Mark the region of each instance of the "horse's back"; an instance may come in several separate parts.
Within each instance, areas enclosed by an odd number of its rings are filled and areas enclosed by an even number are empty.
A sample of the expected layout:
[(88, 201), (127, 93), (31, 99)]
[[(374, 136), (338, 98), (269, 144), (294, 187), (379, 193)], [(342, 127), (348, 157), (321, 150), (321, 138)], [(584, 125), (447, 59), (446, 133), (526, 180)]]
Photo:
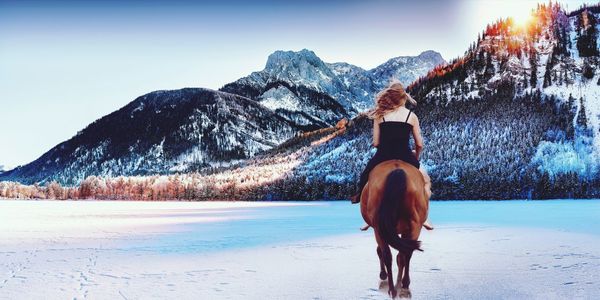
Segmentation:
[(388, 176), (392, 171), (400, 169), (406, 174), (406, 194), (417, 194), (423, 191), (425, 182), (421, 173), (417, 168), (410, 164), (401, 160), (388, 160), (377, 165), (371, 172), (369, 176), (369, 183), (374, 183), (369, 185), (369, 189), (373, 189), (382, 192), (385, 187), (386, 181)]

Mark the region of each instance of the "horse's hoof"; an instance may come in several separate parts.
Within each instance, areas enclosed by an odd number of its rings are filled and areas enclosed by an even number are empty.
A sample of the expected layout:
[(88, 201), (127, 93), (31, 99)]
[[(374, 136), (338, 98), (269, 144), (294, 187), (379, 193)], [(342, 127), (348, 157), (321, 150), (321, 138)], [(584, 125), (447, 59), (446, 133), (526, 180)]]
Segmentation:
[(392, 298), (396, 298), (397, 294), (397, 293), (396, 289), (392, 288), (393, 289), (390, 289), (388, 293)]
[(383, 280), (387, 279), (387, 273), (385, 271), (381, 271), (379, 275), (381, 280)]
[(402, 288), (401, 290), (400, 288), (400, 298), (411, 298), (412, 296), (410, 289), (406, 288)]

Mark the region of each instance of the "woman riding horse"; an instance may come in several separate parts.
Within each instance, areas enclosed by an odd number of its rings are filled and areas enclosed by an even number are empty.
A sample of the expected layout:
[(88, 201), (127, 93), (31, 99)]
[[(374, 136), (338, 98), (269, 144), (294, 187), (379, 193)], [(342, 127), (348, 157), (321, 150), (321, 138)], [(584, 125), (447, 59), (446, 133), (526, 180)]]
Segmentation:
[[(350, 198), (352, 203), (359, 203), (362, 191), (368, 180), (369, 174), (374, 167), (380, 163), (387, 160), (398, 159), (402, 160), (412, 165), (421, 171), (425, 184), (425, 189), (427, 200), (431, 195), (431, 181), (425, 169), (421, 168), (418, 159), (424, 147), (418, 117), (410, 110), (406, 108), (406, 101), (416, 106), (416, 102), (405, 90), (401, 83), (397, 81), (392, 81), (389, 86), (376, 95), (376, 107), (367, 115), (374, 120), (373, 127), (373, 146), (377, 147), (377, 151), (368, 163), (361, 175), (357, 194)], [(409, 140), (411, 132), (415, 142), (415, 150), (410, 150)], [(434, 229), (426, 220), (423, 226), (429, 230)]]

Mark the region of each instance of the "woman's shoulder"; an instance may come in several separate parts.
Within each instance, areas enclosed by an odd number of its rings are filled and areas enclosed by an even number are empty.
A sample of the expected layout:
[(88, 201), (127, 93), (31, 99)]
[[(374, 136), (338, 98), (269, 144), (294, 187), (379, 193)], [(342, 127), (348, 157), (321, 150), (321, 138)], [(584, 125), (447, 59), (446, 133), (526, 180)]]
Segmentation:
[(410, 110), (409, 113), (410, 115), (408, 117), (407, 122), (413, 125), (418, 125), (419, 121), (417, 114), (414, 111)]
[(403, 107), (398, 108), (397, 111), (399, 114), (410, 117), (411, 119), (414, 116), (416, 116), (415, 112), (407, 107), (401, 106)]

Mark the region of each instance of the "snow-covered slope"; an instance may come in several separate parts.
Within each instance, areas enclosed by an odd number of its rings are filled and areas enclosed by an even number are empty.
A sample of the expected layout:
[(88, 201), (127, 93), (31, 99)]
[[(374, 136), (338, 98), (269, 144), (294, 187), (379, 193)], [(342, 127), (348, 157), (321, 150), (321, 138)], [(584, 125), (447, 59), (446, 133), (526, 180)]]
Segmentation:
[(105, 175), (109, 176), (128, 175), (161, 174), (179, 171), (187, 171), (209, 166), (213, 166), (250, 157), (259, 152), (270, 149), (293, 136), (299, 129), (257, 102), (240, 96), (207, 89), (192, 88), (178, 90), (153, 92), (140, 97), (122, 108), (94, 122), (78, 133), (73, 138), (58, 145), (31, 163), (1, 174), (0, 180), (14, 180), (29, 183), (55, 180), (65, 183), (77, 183), (91, 175)]
[(532, 14), (533, 22), (524, 28), (516, 25), (510, 19), (497, 22), (487, 28), (482, 36), (469, 49), (466, 56), (452, 61), (448, 66), (436, 68), (409, 87), (415, 95), (430, 104), (441, 105), (460, 101), (466, 105), (474, 101), (493, 101), (498, 98), (527, 99), (533, 96), (543, 102), (553, 103), (557, 109), (555, 114), (568, 119), (560, 128), (546, 128), (543, 139), (534, 146), (534, 154), (527, 163), (533, 164), (539, 172), (552, 178), (576, 174), (582, 178), (592, 179), (599, 177), (600, 155), (600, 59), (598, 48), (600, 8), (595, 6), (567, 13), (558, 4), (540, 5)]
[[(434, 181), (434, 197), (445, 199), (490, 199), (565, 197), (592, 197), (598, 193), (598, 163), (595, 157), (600, 148), (591, 144), (598, 136), (591, 113), (599, 99), (593, 95), (599, 90), (597, 74), (585, 76), (586, 64), (593, 70), (598, 70), (598, 54), (582, 58), (581, 51), (586, 46), (579, 42), (584, 33), (577, 33), (579, 19), (591, 20), (592, 16), (581, 17), (582, 12), (569, 16), (557, 5), (542, 5), (534, 13), (535, 24), (527, 28), (516, 28), (509, 19), (488, 26), (484, 33), (468, 50), (466, 55), (446, 65), (439, 65), (408, 87), (419, 103), (414, 112), (419, 116), (426, 147), (420, 162), (429, 171)], [(360, 173), (375, 149), (370, 147), (372, 121), (363, 116), (353, 119), (345, 132), (333, 134), (326, 140), (300, 149), (285, 149), (302, 161), (289, 172), (288, 185), (310, 183), (322, 192), (309, 197), (347, 197), (352, 194)], [(293, 193), (282, 197), (299, 197)]]
[(371, 77), (373, 77), (378, 88), (384, 87), (388, 82), (388, 78), (396, 78), (405, 85), (409, 85), (417, 79), (427, 73), (435, 67), (441, 65), (445, 65), (446, 62), (439, 53), (431, 50), (423, 52), (416, 57), (410, 56), (402, 56), (393, 58), (378, 66), (370, 71)]
[(330, 125), (345, 117), (349, 116), (351, 107), (345, 106), (339, 101), (332, 97), (335, 92), (341, 89), (341, 84), (330, 69), (311, 51), (305, 49), (299, 52), (285, 51), (277, 51), (269, 55), (264, 71), (254, 72), (248, 76), (226, 85), (219, 90), (248, 97), (262, 103), (266, 106), (273, 109), (283, 117), (307, 129), (316, 129)]
[(396, 57), (371, 70), (365, 70), (359, 67), (343, 62), (333, 63), (325, 63), (312, 51), (305, 49), (296, 52), (292, 51), (276, 51), (269, 56), (265, 68), (224, 86), (221, 90), (251, 98), (263, 103), (281, 113), (281, 115), (301, 125), (305, 125), (313, 119), (316, 127), (323, 127), (323, 124), (333, 125), (343, 117), (352, 117), (372, 106), (374, 94), (383, 88), (393, 76), (407, 85), (437, 65), (445, 63), (438, 52), (426, 51), (415, 57)]
[[(540, 6), (534, 13), (535, 23), (527, 28), (515, 28), (509, 19), (490, 25), (464, 56), (446, 65), (439, 66), (412, 84), (409, 89), (419, 102), (414, 112), (419, 116), (425, 142), (421, 164), (432, 174), (434, 199), (492, 199), (600, 197), (600, 187), (597, 154), (600, 149), (598, 145), (599, 91), (599, 55), (592, 49), (597, 49), (599, 24), (593, 21), (600, 18), (600, 9), (595, 7), (569, 14), (556, 4)], [(362, 115), (350, 120), (347, 126), (317, 134), (294, 138), (267, 155), (253, 158), (244, 167), (235, 169), (235, 176), (251, 176), (252, 170), (259, 167), (266, 169), (275, 162), (295, 162), (281, 172), (277, 180), (259, 188), (259, 195), (277, 199), (333, 199), (347, 198), (355, 192), (354, 187), (364, 166), (375, 151), (370, 145), (372, 121)], [(339, 65), (338, 73), (358, 72), (350, 66)]]
[[(311, 51), (304, 49), (298, 52), (288, 51), (276, 51), (268, 57), (265, 69), (226, 85), (219, 91), (198, 88), (169, 91), (156, 91), (140, 97), (125, 107), (91, 124), (70, 140), (60, 144), (35, 161), (0, 175), (0, 180), (13, 180), (28, 183), (56, 180), (63, 183), (80, 183), (86, 176), (95, 175), (117, 176), (125, 175), (165, 174), (223, 165), (253, 156), (259, 152), (268, 150), (296, 134), (334, 125), (342, 119), (350, 117), (372, 105), (373, 94), (380, 89), (385, 76), (403, 73), (402, 64), (386, 65), (378, 68), (390, 71), (375, 79), (372, 72), (346, 63), (325, 63)], [(422, 55), (410, 61), (418, 61), (425, 67), (440, 61), (439, 54)], [(426, 74), (423, 67), (403, 78), (407, 80), (415, 79), (418, 73)], [(411, 68), (420, 63), (413, 62)]]

